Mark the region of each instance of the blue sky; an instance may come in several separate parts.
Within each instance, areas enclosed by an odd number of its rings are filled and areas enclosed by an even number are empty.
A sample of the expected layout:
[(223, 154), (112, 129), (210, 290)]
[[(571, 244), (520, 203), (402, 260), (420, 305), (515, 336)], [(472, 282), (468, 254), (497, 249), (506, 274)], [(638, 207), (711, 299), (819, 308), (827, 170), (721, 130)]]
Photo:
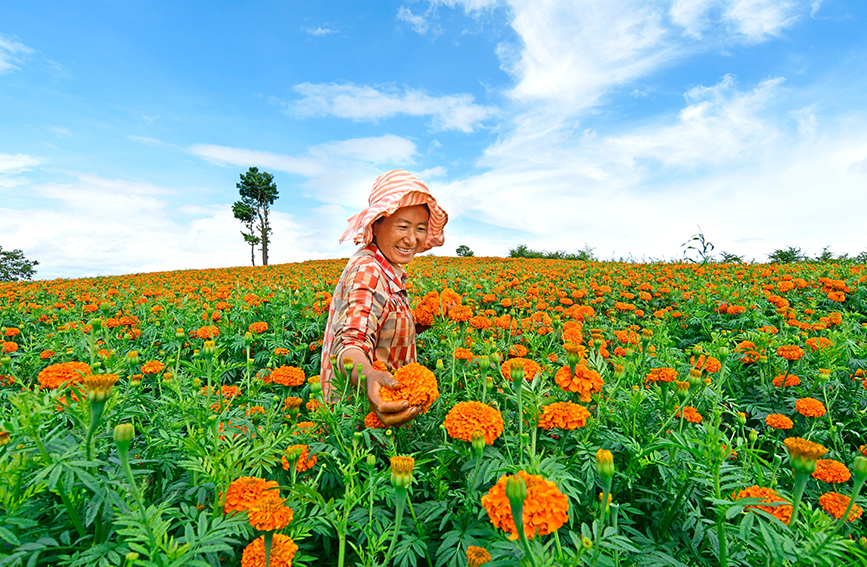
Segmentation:
[(350, 256), (355, 246), (337, 242), (348, 218), (363, 207), (376, 175), (399, 166), (421, 176), (450, 215), (445, 245), (432, 252), (449, 256), (463, 243), (480, 255), (504, 255), (521, 242), (535, 249), (576, 251), (590, 245), (601, 258), (670, 259), (682, 257), (683, 245), (700, 227), (716, 249), (763, 262), (774, 249), (797, 245), (813, 256), (827, 246), (837, 254), (867, 251), (867, 4), (861, 0), (457, 0), (357, 2), (43, 2), (33, 0), (0, 7), (0, 245), (39, 260), (38, 277), (51, 278), (246, 265), (250, 254), (231, 211), (239, 175), (252, 165), (274, 174), (280, 195), (274, 206), (271, 263)]

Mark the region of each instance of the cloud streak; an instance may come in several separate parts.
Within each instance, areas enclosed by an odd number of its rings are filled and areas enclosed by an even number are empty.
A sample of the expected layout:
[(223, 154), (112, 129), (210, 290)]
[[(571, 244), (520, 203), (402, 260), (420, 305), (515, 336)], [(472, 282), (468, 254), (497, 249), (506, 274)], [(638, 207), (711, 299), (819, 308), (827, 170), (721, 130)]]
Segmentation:
[(34, 50), (0, 33), (0, 74), (7, 73), (19, 69), (19, 65), (25, 56), (32, 54)]

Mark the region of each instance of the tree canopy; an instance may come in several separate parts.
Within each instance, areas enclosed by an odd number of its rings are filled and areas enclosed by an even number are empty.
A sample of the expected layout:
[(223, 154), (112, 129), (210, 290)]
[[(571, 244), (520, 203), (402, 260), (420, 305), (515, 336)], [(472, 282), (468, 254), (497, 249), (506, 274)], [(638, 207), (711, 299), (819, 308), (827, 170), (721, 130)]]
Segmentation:
[(254, 251), (256, 245), (261, 245), (262, 257), (262, 265), (268, 265), (268, 259), (271, 229), (269, 217), (270, 207), (278, 197), (278, 191), (272, 175), (264, 171), (260, 172), (257, 167), (250, 167), (246, 173), (240, 175), (240, 182), (236, 184), (241, 198), (233, 204), (233, 213), (236, 218), (241, 221), (249, 232), (241, 232), (244, 239), (251, 247), (251, 261), (255, 266), (255, 258)]
[(10, 282), (26, 280), (31, 280), (36, 273), (34, 267), (40, 263), (34, 260), (28, 260), (20, 249), (4, 250), (0, 245), (0, 281), (6, 282)]

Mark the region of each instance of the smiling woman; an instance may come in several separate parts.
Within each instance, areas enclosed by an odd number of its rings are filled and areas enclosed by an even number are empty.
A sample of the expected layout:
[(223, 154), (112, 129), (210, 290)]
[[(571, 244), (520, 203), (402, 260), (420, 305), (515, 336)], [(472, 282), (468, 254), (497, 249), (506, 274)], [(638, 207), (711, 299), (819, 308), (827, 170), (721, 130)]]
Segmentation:
[[(361, 364), (361, 373), (367, 378), (367, 394), (372, 410), (385, 425), (398, 425), (408, 422), (418, 415), (420, 407), (411, 407), (407, 401), (384, 401), (380, 392), (383, 387), (393, 389), (401, 387), (391, 372), (416, 361), (416, 326), (406, 289), (406, 273), (402, 266), (410, 262), (416, 254), (443, 244), (443, 229), (448, 219), (446, 212), (439, 206), (423, 181), (403, 170), (395, 170), (379, 176), (374, 183), (367, 208), (349, 219), (349, 224), (340, 241), (351, 237), (356, 244), (364, 245), (350, 259), (339, 280), (333, 295), (323, 340), (321, 380), (327, 400), (332, 396), (332, 380), (331, 357), (336, 356), (341, 363), (351, 357), (353, 368)], [(350, 379), (357, 384), (358, 370), (353, 370)]]

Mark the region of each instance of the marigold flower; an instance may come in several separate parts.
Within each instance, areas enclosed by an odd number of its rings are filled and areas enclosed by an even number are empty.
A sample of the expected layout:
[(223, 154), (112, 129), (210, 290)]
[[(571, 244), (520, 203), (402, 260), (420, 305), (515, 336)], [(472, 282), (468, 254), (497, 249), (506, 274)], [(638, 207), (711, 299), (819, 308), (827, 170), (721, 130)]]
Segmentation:
[(406, 456), (395, 456), (390, 458), (391, 472), (391, 481), (395, 487), (405, 489), (412, 483), (412, 474), (414, 467), (414, 458)]
[(263, 322), (259, 321), (261, 322), (257, 322), (251, 323), (248, 327), (248, 331), (255, 334), (260, 334), (268, 330), (269, 327), (267, 322)]
[(476, 546), (468, 546), (467, 551), (467, 567), (479, 567), (491, 561), (491, 555), (485, 548)]
[(141, 368), (141, 373), (148, 375), (152, 375), (157, 374), (163, 371), (165, 367), (165, 364), (161, 362), (155, 360), (151, 360), (146, 362)]
[(668, 367), (658, 367), (656, 368), (652, 368), (649, 373), (645, 377), (645, 382), (649, 383), (654, 382), (672, 382), (676, 380), (679, 375), (675, 369)]
[(847, 467), (841, 462), (831, 459), (818, 459), (816, 463), (816, 469), (812, 474), (813, 478), (828, 483), (840, 483), (847, 482), (852, 476)]
[(5, 337), (12, 337), (16, 336), (20, 334), (20, 329), (13, 327), (9, 327), (5, 329), (4, 334)]
[(57, 354), (54, 350), (43, 350), (39, 355), (42, 360), (46, 360), (51, 358)]
[(50, 389), (56, 389), (68, 383), (71, 384), (82, 383), (84, 376), (91, 374), (90, 366), (82, 362), (73, 361), (51, 365), (42, 370), (39, 374), (37, 378), (42, 387)]
[[(279, 533), (274, 533), (269, 556), (270, 567), (291, 567), (293, 559), (298, 550), (298, 547), (291, 538)], [(241, 567), (264, 567), (266, 564), (265, 560), (264, 537), (263, 535), (249, 544), (243, 551), (241, 563)]]
[(505, 361), (501, 364), (501, 373), (505, 379), (511, 381), (511, 367), (522, 367), (524, 372), (524, 377), (526, 381), (532, 381), (536, 374), (541, 373), (541, 367), (539, 364), (532, 360), (520, 357), (516, 357)]
[(287, 455), (297, 455), (296, 466), (296, 472), (304, 472), (312, 468), (317, 462), (317, 455), (309, 456), (308, 445), (302, 444), (289, 446), (284, 452), (285, 454), (281, 457), (282, 465), (285, 470), (290, 470), (290, 463), (286, 456)]
[(218, 327), (211, 325), (207, 325), (202, 327), (197, 330), (192, 332), (197, 338), (202, 339), (213, 339), (219, 335), (219, 331)]
[(287, 526), (293, 518), (293, 510), (285, 505), (284, 501), (276, 491), (268, 491), (248, 509), (248, 520), (251, 526), (259, 530), (266, 531), (272, 531), (281, 529)]
[[(526, 483), (526, 497), (523, 503), (523, 526), (527, 538), (532, 539), (536, 534), (547, 535), (559, 529), (568, 519), (568, 499), (557, 487), (554, 483), (536, 475), (531, 475), (522, 470), (516, 474)], [(506, 483), (511, 475), (503, 475), (493, 487), (480, 500), (488, 514), (491, 522), (494, 526), (510, 533), (510, 539), (518, 539), (517, 529), (512, 517), (510, 503), (506, 493)]]
[(518, 358), (525, 357), (529, 352), (527, 348), (523, 345), (519, 344), (516, 344), (511, 346), (508, 353), (510, 358)]
[(10, 341), (2, 341), (2, 352), (7, 353), (13, 353), (17, 351), (19, 347), (17, 343)]
[[(842, 517), (850, 503), (850, 497), (834, 492), (828, 492), (819, 497), (819, 503), (825, 511), (838, 520)], [(849, 515), (845, 521), (851, 522), (861, 517), (863, 513), (862, 507), (855, 504), (850, 511)]]
[(775, 429), (783, 430), (787, 430), (792, 428), (794, 424), (792, 420), (786, 416), (781, 414), (769, 414), (765, 419), (766, 425)]
[(287, 348), (281, 347), (279, 347), (274, 349), (273, 354), (276, 356), (286, 356), (290, 354), (290, 352)]
[(263, 478), (242, 476), (231, 483), (227, 491), (224, 507), (224, 513), (228, 513), (234, 511), (243, 511), (248, 510), (268, 492), (273, 492), (279, 495), (278, 483), (275, 481), (268, 481)]
[(465, 322), (470, 320), (473, 315), (472, 307), (462, 305), (458, 305), (450, 309), (448, 313), (448, 317), (453, 321), (458, 322)]
[(439, 398), (439, 391), (435, 375), (432, 371), (418, 363), (410, 363), (398, 369), (394, 374), (394, 378), (401, 384), (401, 388), (393, 389), (383, 388), (380, 393), (384, 401), (398, 401), (405, 400), (412, 406), (422, 406), (422, 412), (426, 413), (433, 402)]
[(794, 361), (798, 360), (804, 356), (805, 352), (804, 350), (796, 345), (784, 345), (777, 348), (776, 354), (787, 360)]
[(306, 380), (305, 374), (301, 368), (284, 365), (274, 369), (266, 379), (266, 383), (273, 383), (285, 386), (300, 386), (304, 384)]
[[(762, 498), (763, 502), (771, 503), (782, 502), (788, 502), (772, 489), (755, 485), (742, 489), (734, 496), (734, 500), (738, 500), (744, 498)], [(746, 509), (754, 508), (762, 510), (774, 516), (787, 525), (791, 518), (792, 510), (792, 506), (788, 504), (784, 504), (776, 506), (752, 505), (745, 506)]]
[(570, 367), (567, 365), (559, 369), (554, 378), (560, 388), (568, 392), (577, 392), (582, 402), (588, 402), (592, 401), (591, 394), (600, 392), (604, 383), (600, 375), (596, 371), (589, 369), (585, 364), (579, 364), (574, 367), (574, 372), (570, 374)]
[(501, 413), (489, 405), (476, 401), (459, 402), (449, 411), (444, 420), (443, 424), (450, 437), (471, 443), (474, 430), (482, 430), (485, 444), (491, 445), (504, 431), (504, 423)]
[(806, 346), (814, 352), (821, 349), (832, 347), (833, 343), (827, 338), (823, 337), (811, 337), (806, 340)]
[(807, 417), (820, 417), (826, 414), (826, 409), (822, 402), (813, 398), (801, 398), (796, 403), (796, 411), (801, 414)]
[[(801, 381), (798, 376), (791, 374), (781, 373), (775, 377), (772, 381), (773, 385), (777, 387), (791, 387), (800, 385)], [(785, 383), (783, 382), (785, 377)]]
[(473, 361), (473, 356), (472, 351), (468, 349), (460, 347), (457, 347), (454, 351), (453, 355), (455, 360), (460, 360)]
[(302, 405), (303, 401), (300, 397), (290, 396), (284, 399), (283, 404), (283, 410), (288, 411), (299, 408)]
[(583, 406), (570, 402), (556, 402), (542, 407), (538, 420), (538, 427), (547, 430), (558, 428), (566, 430), (572, 430), (583, 427), (590, 416), (589, 411)]
[(114, 385), (119, 379), (118, 374), (105, 373), (107, 374), (91, 374), (84, 377), (84, 383), (88, 393), (89, 400), (98, 402), (103, 401), (108, 397)]
[(721, 368), (721, 364), (719, 360), (714, 357), (701, 354), (696, 362), (695, 356), (690, 358), (690, 363), (695, 369), (703, 370), (708, 373), (713, 373), (718, 372)]
[(366, 428), (377, 429), (384, 429), (390, 427), (381, 422), (381, 421), (375, 413), (371, 411), (366, 415), (364, 420), (364, 424)]

